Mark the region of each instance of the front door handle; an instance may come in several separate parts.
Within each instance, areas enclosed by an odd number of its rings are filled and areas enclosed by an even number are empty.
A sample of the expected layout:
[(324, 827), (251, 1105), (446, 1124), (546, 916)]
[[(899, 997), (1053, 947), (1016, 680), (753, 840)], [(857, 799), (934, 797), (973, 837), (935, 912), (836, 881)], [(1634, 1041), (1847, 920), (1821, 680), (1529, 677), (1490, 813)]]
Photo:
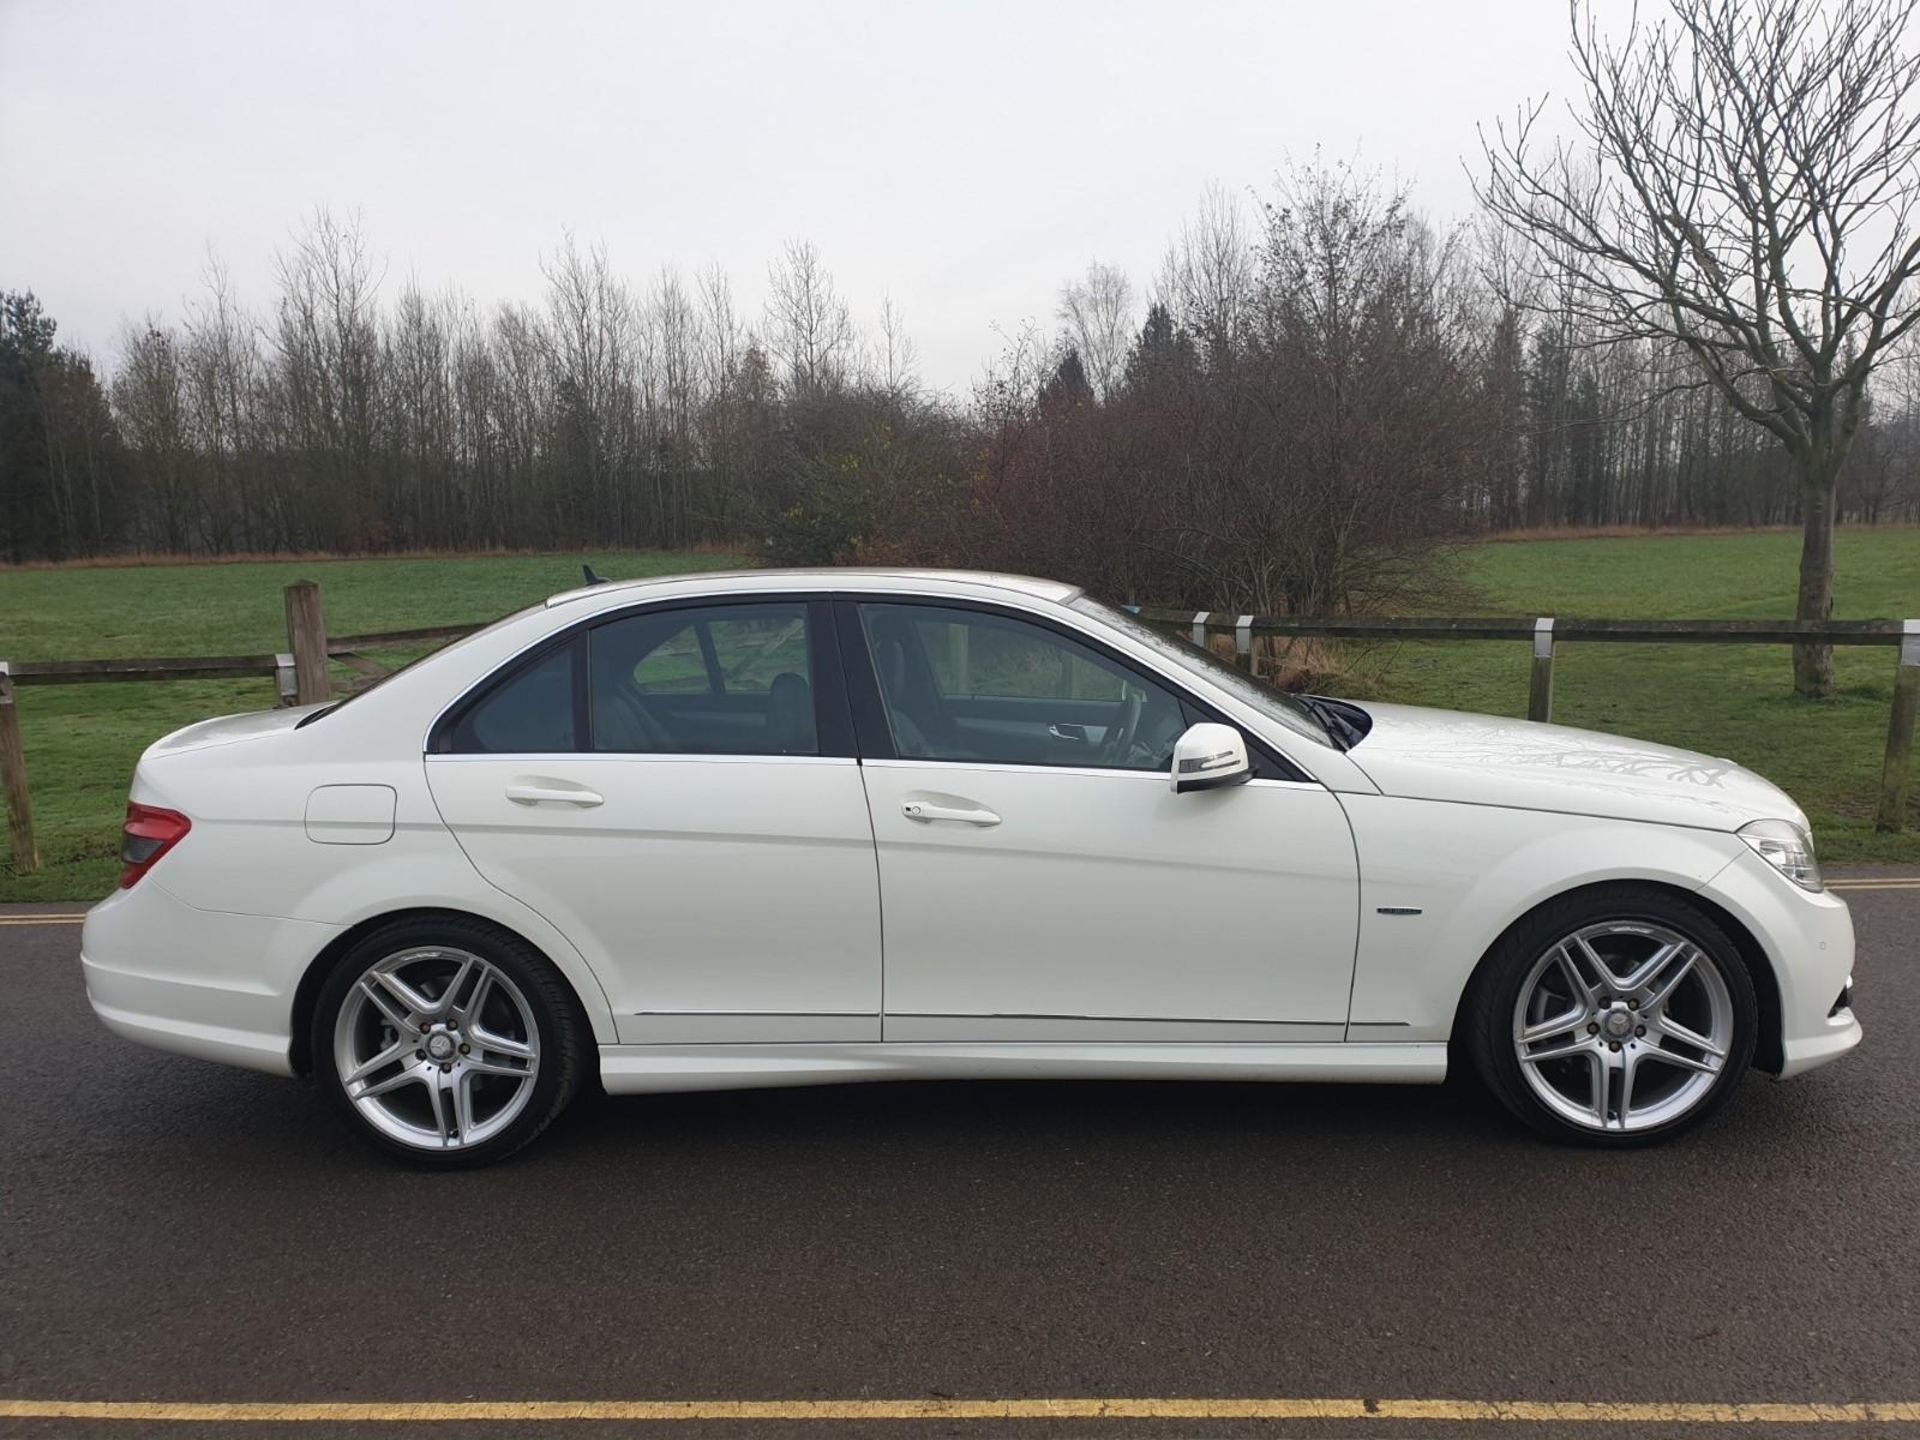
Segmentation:
[(990, 810), (976, 805), (961, 806), (940, 804), (924, 801), (910, 800), (903, 803), (901, 812), (909, 819), (924, 823), (947, 821), (969, 824), (985, 828), (1001, 824), (1001, 817)]
[(583, 808), (592, 808), (604, 803), (601, 795), (585, 787), (557, 782), (530, 782), (522, 781), (509, 784), (504, 792), (509, 800), (522, 805), (549, 803), (565, 804)]

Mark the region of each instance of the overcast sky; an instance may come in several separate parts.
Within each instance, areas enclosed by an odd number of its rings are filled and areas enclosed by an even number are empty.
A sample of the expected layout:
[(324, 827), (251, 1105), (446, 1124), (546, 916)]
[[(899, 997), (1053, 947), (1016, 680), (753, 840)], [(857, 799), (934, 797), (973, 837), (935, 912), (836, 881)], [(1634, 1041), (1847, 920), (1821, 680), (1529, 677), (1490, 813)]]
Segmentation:
[(270, 299), (272, 257), (315, 204), (359, 214), (393, 291), (411, 273), (431, 287), (453, 281), (484, 302), (539, 296), (539, 259), (569, 227), (639, 284), (670, 262), (689, 274), (717, 261), (731, 274), (742, 310), (757, 317), (768, 262), (789, 238), (812, 239), (865, 326), (889, 292), (905, 317), (930, 382), (962, 388), (1023, 319), (1051, 322), (1059, 286), (1095, 258), (1123, 266), (1143, 285), (1208, 183), (1266, 192), (1283, 158), (1323, 150), (1399, 173), (1434, 217), (1460, 214), (1470, 201), (1460, 159), (1476, 150), (1475, 126), (1564, 83), (1565, 6), (1552, 0), (1091, 3), (638, 3), (94, 3), (90, 0), (0, 0), (0, 288), (34, 289), (71, 343), (110, 358), (124, 320), (151, 309), (178, 316), (212, 245), (256, 308)]

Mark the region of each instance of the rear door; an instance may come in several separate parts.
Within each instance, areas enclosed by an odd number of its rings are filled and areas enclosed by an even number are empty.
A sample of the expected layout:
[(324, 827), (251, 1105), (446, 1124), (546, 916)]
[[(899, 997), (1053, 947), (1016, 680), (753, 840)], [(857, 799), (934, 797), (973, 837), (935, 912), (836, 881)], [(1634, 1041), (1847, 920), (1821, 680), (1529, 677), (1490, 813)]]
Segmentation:
[(584, 953), (612, 1001), (622, 1042), (869, 1040), (880, 1038), (880, 927), (873, 841), (826, 601), (798, 597), (649, 607), (578, 629), (508, 667), (436, 726), (426, 772), (441, 814), (484, 877), (544, 915)]

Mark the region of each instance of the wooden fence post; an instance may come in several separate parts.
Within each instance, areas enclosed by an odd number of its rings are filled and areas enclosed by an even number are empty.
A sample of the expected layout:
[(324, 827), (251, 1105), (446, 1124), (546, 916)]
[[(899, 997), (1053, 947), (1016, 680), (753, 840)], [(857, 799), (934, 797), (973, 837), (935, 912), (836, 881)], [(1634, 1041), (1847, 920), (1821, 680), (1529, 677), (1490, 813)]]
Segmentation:
[(1554, 619), (1550, 617), (1540, 617), (1535, 620), (1533, 658), (1530, 685), (1528, 717), (1531, 721), (1550, 722), (1552, 714), (1553, 676), (1555, 646), (1553, 637)]
[(327, 643), (321, 589), (317, 582), (303, 581), (286, 586), (284, 593), (289, 649), (293, 657), (296, 681), (295, 703), (301, 705), (324, 702), (331, 698), (332, 687), (328, 669)]
[(32, 873), (40, 867), (34, 836), (30, 796), (12, 675), (8, 663), (0, 660), (0, 779), (4, 784), (13, 866), (18, 874)]
[(1897, 833), (1904, 829), (1917, 715), (1920, 711), (1920, 619), (1907, 619), (1905, 623), (1892, 699), (1875, 830), (1884, 833)]

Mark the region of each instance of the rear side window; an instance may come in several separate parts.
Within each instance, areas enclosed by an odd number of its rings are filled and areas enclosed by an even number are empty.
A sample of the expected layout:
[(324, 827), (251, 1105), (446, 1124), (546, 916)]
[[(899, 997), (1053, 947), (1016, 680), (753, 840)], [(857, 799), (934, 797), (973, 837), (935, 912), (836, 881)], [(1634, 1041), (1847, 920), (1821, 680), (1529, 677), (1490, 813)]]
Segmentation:
[(457, 753), (567, 753), (580, 749), (576, 732), (576, 671), (581, 647), (576, 640), (516, 671), (470, 707), (453, 728), (448, 748)]
[(593, 748), (601, 752), (757, 755), (818, 755), (815, 678), (809, 607), (803, 601), (760, 604), (731, 604), (634, 615), (596, 627), (590, 634), (590, 696)]

